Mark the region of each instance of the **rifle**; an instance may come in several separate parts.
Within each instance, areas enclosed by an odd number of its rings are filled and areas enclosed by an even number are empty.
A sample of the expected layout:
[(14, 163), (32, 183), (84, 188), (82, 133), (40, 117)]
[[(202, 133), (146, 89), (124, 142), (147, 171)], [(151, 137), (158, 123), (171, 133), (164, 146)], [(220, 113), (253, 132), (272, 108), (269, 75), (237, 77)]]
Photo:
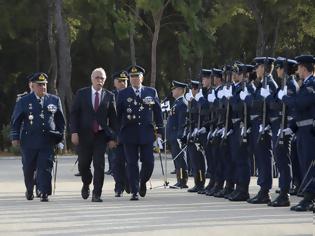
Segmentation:
[[(262, 129), (260, 133), (259, 131), (259, 134), (257, 142), (263, 141), (264, 139), (264, 135), (266, 126), (267, 112), (267, 107), (266, 100), (264, 97), (263, 102), (263, 106), (262, 123)], [(264, 69), (263, 84), (263, 88), (267, 89), (267, 70), (268, 62), (268, 58), (267, 56), (264, 62)]]
[[(280, 128), (280, 132), (275, 145), (277, 147), (279, 145), (283, 145), (284, 143), (284, 135), (283, 131), (285, 127), (286, 119), (286, 106), (284, 102), (283, 101), (282, 106), (281, 121)], [(288, 76), (287, 72), (288, 70), (288, 60), (287, 57), (284, 63), (284, 74), (281, 86), (282, 91), (286, 85)]]
[[(221, 145), (224, 145), (226, 141), (228, 132), (229, 119), (230, 113), (230, 101), (228, 97), (227, 99), (227, 104), (225, 118), (225, 124), (222, 138), (221, 143)], [(231, 85), (230, 82), (231, 82), (232, 72), (232, 68), (230, 68), (228, 69), (226, 65), (225, 69), (226, 84), (226, 88), (229, 89)], [(227, 73), (229, 74), (226, 75), (226, 73)]]
[[(243, 124), (242, 129), (243, 127), (243, 133), (241, 135), (241, 142), (242, 144), (246, 144), (248, 142), (247, 137), (247, 126), (248, 128), (247, 119), (247, 115), (248, 117), (247, 110), (247, 105), (245, 101), (243, 101)], [(246, 72), (247, 74), (246, 68), (244, 71), (243, 69), (243, 73), (242, 90), (244, 91), (246, 87)]]
[[(206, 143), (207, 145), (210, 141), (210, 137), (211, 138), (214, 126), (214, 108), (213, 104), (209, 103), (210, 116), (209, 127), (209, 133), (207, 139), (207, 143)], [(210, 83), (211, 93), (214, 92), (213, 82), (214, 78), (213, 73), (211, 73)]]

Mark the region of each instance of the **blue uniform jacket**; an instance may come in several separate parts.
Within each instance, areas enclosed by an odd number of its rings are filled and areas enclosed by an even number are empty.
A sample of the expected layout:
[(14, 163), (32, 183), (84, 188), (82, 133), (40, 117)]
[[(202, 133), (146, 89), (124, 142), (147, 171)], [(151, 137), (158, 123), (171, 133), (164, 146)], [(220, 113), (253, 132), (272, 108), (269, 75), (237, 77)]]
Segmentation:
[(175, 101), (173, 106), (171, 109), (170, 114), (168, 118), (166, 129), (166, 136), (169, 141), (174, 141), (183, 137), (184, 133), (184, 129), (186, 117), (187, 106), (187, 102), (184, 97), (180, 97)]
[(154, 88), (142, 86), (141, 91), (141, 98), (137, 97), (132, 87), (129, 87), (120, 91), (118, 95), (117, 102), (117, 110), (118, 118), (120, 122), (121, 126), (120, 131), (120, 141), (125, 144), (146, 144), (153, 143), (155, 139), (154, 134), (154, 123), (158, 128), (158, 132), (162, 134), (163, 132), (163, 124), (162, 113), (157, 93)]
[(31, 93), (27, 95), (22, 97), (16, 104), (11, 119), (11, 140), (20, 140), (21, 146), (23, 148), (39, 148), (50, 147), (54, 145), (54, 138), (49, 131), (56, 131), (62, 134), (64, 133), (65, 123), (60, 98), (54, 95), (48, 94), (44, 95), (44, 99), (43, 108), (37, 99), (34, 93)]

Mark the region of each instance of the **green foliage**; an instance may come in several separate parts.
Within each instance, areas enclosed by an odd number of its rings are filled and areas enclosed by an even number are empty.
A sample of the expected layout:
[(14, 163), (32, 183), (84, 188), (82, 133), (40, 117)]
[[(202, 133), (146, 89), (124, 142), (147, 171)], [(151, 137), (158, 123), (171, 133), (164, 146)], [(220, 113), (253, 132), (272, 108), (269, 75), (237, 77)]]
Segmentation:
[[(164, 10), (157, 49), (157, 82), (156, 86), (161, 96), (167, 95), (170, 81), (174, 79), (187, 81), (190, 67), (194, 77), (201, 67), (209, 68), (217, 67), (236, 59), (249, 63), (256, 54), (258, 29), (256, 19), (249, 3), (255, 3), (260, 15), (266, 40), (266, 47), (270, 52), (274, 51), (276, 55), (287, 55), (291, 57), (301, 53), (314, 53), (315, 43), (315, 1), (311, 0), (196, 0), (171, 0)], [(135, 32), (134, 37), (137, 63), (145, 67), (147, 72), (144, 83), (147, 84), (150, 73), (152, 32), (154, 28), (153, 16), (166, 4), (167, 0), (63, 0), (64, 6), (63, 12), (69, 29), (71, 45), (72, 67), (72, 87), (74, 92), (79, 88), (90, 84), (90, 72), (96, 67), (100, 66), (104, 67), (108, 75), (106, 86), (111, 89), (112, 83), (110, 76), (113, 72), (127, 67), (131, 62), (130, 55), (129, 32)], [(4, 124), (8, 124), (15, 101), (16, 94), (27, 90), (26, 75), (39, 70), (48, 72), (50, 65), (50, 60), (47, 37), (47, 1), (20, 0), (11, 1), (0, 1), (0, 87), (1, 108), (0, 127)], [(279, 19), (279, 27), (278, 36), (275, 41), (275, 26)]]

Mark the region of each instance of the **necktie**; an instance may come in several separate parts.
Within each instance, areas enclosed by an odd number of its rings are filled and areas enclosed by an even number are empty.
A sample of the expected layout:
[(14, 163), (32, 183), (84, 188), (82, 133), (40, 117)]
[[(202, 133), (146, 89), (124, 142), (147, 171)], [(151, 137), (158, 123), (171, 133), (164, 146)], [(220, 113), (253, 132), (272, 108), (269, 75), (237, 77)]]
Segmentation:
[(95, 111), (97, 111), (99, 106), (99, 93), (97, 92), (95, 92), (94, 108)]
[(139, 89), (138, 90), (137, 88), (135, 92), (137, 97), (140, 97), (140, 93)]
[[(94, 110), (97, 111), (99, 106), (99, 93), (97, 92), (95, 92), (94, 106)], [(93, 124), (93, 132), (96, 133), (97, 133), (99, 129), (99, 125), (96, 119), (95, 121), (94, 119)]]

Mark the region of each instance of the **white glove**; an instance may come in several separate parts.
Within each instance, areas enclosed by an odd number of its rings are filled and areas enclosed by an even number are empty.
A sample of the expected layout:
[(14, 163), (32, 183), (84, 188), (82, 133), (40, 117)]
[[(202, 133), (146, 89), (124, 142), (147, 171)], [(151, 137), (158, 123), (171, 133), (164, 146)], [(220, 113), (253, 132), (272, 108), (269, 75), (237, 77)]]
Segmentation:
[(233, 130), (231, 129), (227, 132), (227, 136), (231, 135), (233, 132)]
[(217, 94), (218, 98), (221, 99), (223, 98), (225, 91), (224, 93), (224, 89), (220, 90), (219, 90)]
[(232, 86), (229, 86), (229, 88), (225, 90), (225, 94), (224, 94), (227, 99), (228, 97), (228, 99), (233, 96), (232, 93)]
[(195, 137), (198, 132), (198, 129), (196, 127), (193, 131), (191, 136), (194, 137)]
[(222, 129), (218, 130), (217, 134), (220, 135), (222, 136), (220, 137), (222, 137), (225, 131), (225, 128), (220, 128)]
[(219, 129), (217, 127), (212, 134), (212, 137), (215, 137), (216, 136)]
[(57, 147), (59, 150), (63, 150), (64, 148), (64, 144), (60, 142), (60, 143), (57, 144)]
[(251, 128), (248, 128), (246, 132), (248, 133), (246, 134), (250, 134), (251, 132)]
[(201, 88), (199, 91), (195, 96), (195, 100), (198, 101), (199, 101), (200, 98), (204, 96), (203, 95)]
[(162, 145), (163, 141), (159, 136), (157, 139), (157, 144), (159, 148), (159, 149), (163, 149), (163, 143)]
[(285, 85), (283, 90), (279, 90), (277, 95), (280, 100), (282, 100), (283, 96), (287, 95), (287, 85), (286, 87)]
[(209, 93), (207, 98), (209, 102), (213, 103), (215, 100), (216, 98), (214, 89), (213, 91), (212, 89), (211, 93)]
[(212, 136), (212, 134), (210, 130), (207, 136), (207, 140), (210, 140)]
[(283, 133), (286, 135), (290, 135), (293, 134), (293, 130), (292, 132), (291, 128), (285, 128), (287, 129), (283, 129)]
[(263, 128), (262, 124), (260, 125), (259, 126), (259, 133), (262, 133), (264, 129)]
[(245, 99), (249, 94), (247, 88), (248, 87), (245, 87), (243, 92), (242, 90), (240, 93), (240, 98), (243, 102)]
[(198, 130), (198, 134), (202, 134), (206, 133), (206, 129), (207, 128), (203, 127)]
[(191, 88), (188, 93), (186, 93), (185, 97), (187, 101), (191, 101), (193, 98), (193, 97), (192, 93)]
[(267, 88), (261, 88), (260, 93), (261, 96), (265, 98), (267, 98), (270, 94), (269, 85), (267, 85)]

